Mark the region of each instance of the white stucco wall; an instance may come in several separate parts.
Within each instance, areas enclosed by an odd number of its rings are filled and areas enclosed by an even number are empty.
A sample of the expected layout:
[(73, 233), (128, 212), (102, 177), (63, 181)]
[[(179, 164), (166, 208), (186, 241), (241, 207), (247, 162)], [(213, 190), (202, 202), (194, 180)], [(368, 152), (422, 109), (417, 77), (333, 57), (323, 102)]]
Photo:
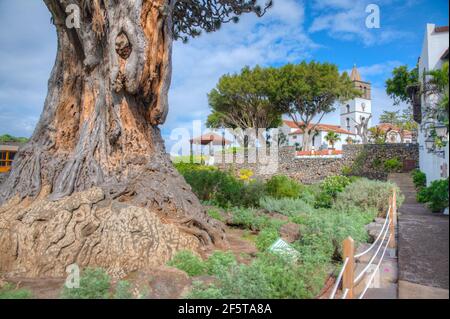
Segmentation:
[[(428, 24), (426, 27), (426, 31), (421, 56), (419, 60), (419, 79), (423, 79), (423, 73), (442, 67), (442, 62), (441, 58), (445, 51), (449, 46), (449, 33), (447, 32), (435, 33), (435, 24)], [(425, 146), (425, 131), (422, 126), (419, 130), (418, 138), (419, 146), (419, 160), (420, 168), (427, 176), (428, 185), (433, 181), (448, 177), (449, 155), (449, 145), (445, 146), (445, 155), (438, 155), (428, 152)], [(422, 96), (422, 106), (424, 110), (429, 101), (429, 100)], [(447, 171), (443, 173), (442, 171), (442, 167), (446, 162)]]

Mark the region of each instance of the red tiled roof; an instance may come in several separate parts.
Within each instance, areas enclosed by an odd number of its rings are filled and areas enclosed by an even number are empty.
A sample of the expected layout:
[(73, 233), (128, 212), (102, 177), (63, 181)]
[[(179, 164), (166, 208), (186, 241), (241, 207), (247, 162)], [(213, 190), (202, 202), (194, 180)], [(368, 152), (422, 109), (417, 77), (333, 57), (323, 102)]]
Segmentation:
[(435, 31), (436, 33), (449, 32), (449, 26), (443, 26), (439, 27), (435, 27)]
[(225, 139), (217, 134), (213, 133), (208, 133), (201, 136), (194, 138), (190, 140), (191, 143), (196, 144), (208, 145), (213, 142), (213, 145), (222, 145), (223, 141), (227, 145), (231, 144), (231, 142)]
[[(382, 123), (376, 126), (376, 127), (380, 128), (384, 133), (391, 131), (399, 132), (400, 130), (400, 128), (392, 124), (388, 123)], [(403, 132), (403, 136), (406, 137), (410, 137), (412, 136), (412, 132), (407, 130), (404, 130)]]
[[(357, 134), (355, 134), (342, 128), (341, 127), (336, 125), (322, 124), (319, 124), (314, 128), (318, 131), (333, 132), (342, 134), (355, 135)], [(296, 135), (303, 134), (303, 130), (299, 128), (299, 127), (295, 122), (291, 121), (284, 121), (285, 125), (293, 129), (298, 129), (288, 135)], [(308, 128), (312, 128), (315, 124), (310, 124)]]

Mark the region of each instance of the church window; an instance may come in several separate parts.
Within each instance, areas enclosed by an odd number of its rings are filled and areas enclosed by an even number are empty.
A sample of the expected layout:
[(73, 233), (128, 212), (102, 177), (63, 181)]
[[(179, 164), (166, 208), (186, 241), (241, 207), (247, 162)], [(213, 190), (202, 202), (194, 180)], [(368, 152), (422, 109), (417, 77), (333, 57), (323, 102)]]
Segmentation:
[(350, 130), (350, 118), (347, 118), (346, 121), (347, 130)]
[(350, 106), (348, 103), (346, 106), (346, 112), (349, 113), (350, 113)]

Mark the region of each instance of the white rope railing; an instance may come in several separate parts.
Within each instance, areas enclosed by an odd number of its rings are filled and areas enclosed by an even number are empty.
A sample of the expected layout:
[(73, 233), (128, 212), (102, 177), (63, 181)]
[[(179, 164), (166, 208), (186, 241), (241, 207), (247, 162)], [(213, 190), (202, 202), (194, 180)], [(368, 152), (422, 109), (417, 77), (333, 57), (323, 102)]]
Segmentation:
[[(353, 239), (349, 236), (343, 243), (343, 248), (344, 262), (331, 292), (329, 299), (335, 299), (340, 284), (342, 281), (342, 295), (341, 299), (354, 299), (354, 287), (359, 284), (373, 264), (384, 245), (384, 248), (374, 271), (371, 275), (363, 291), (357, 299), (363, 299), (379, 270), (387, 251), (388, 247), (395, 248), (396, 243), (395, 236), (396, 215), (397, 211), (396, 200), (396, 192), (394, 188), (392, 195), (389, 200), (389, 207), (387, 212), (385, 221), (375, 241), (364, 251), (356, 255), (354, 254), (355, 248)], [(376, 247), (378, 247), (369, 261), (362, 271), (354, 278), (354, 271), (356, 260), (372, 251)]]
[(355, 255), (355, 258), (359, 258), (365, 255), (371, 251), (376, 245), (380, 239), (386, 227), (389, 220), (389, 209), (388, 209), (385, 222), (377, 238), (376, 239), (369, 248), (362, 252), (362, 253)]
[[(369, 270), (381, 249), (386, 238), (389, 232), (389, 227), (388, 227), (385, 232), (382, 240), (376, 251), (372, 257), (367, 265), (354, 280), (354, 285), (357, 285), (361, 280), (364, 276), (367, 271)], [(388, 224), (390, 225), (391, 224), (391, 220)]]
[(359, 299), (363, 299), (366, 293), (370, 287), (376, 275), (379, 270), (384, 257), (386, 253), (388, 247), (391, 240), (391, 238), (390, 236), (385, 246), (384, 250), (380, 259), (375, 270), (374, 271), (368, 281), (363, 292), (362, 292), (358, 298)]
[(341, 270), (336, 280), (336, 282), (334, 286), (331, 294), (329, 299), (334, 299), (340, 283), (342, 279), (344, 272), (349, 261), (349, 258), (346, 258), (343, 265)]
[(349, 291), (349, 289), (345, 289), (345, 290), (341, 299), (346, 299), (348, 295)]

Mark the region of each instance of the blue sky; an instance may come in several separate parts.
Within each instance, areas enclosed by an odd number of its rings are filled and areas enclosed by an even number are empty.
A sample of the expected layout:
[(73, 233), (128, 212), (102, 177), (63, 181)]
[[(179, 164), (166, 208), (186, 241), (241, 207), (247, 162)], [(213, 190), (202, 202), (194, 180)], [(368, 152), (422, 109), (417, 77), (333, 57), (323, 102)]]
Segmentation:
[[(240, 24), (224, 25), (219, 32), (203, 35), (199, 38), (190, 40), (188, 44), (175, 43), (173, 55), (173, 82), (170, 94), (170, 109), (167, 123), (161, 128), (167, 141), (172, 129), (179, 127), (192, 127), (192, 120), (205, 120), (209, 112), (206, 95), (215, 85), (222, 74), (235, 72), (247, 65), (282, 65), (289, 62), (299, 62), (303, 60), (313, 60), (336, 63), (342, 71), (351, 69), (353, 64), (357, 64), (364, 80), (372, 82), (373, 90), (373, 110), (376, 123), (383, 110), (397, 110), (384, 91), (384, 83), (394, 67), (403, 64), (414, 65), (420, 53), (426, 23), (434, 23), (438, 25), (448, 25), (448, 0), (442, 0), (380, 0), (275, 0), (275, 5), (264, 18), (259, 19), (251, 15), (242, 16)], [(47, 82), (54, 60), (56, 49), (56, 38), (54, 28), (50, 22), (50, 16), (42, 0), (0, 0), (0, 83), (0, 134), (8, 133), (18, 136), (30, 136), (42, 110), (47, 90)], [(381, 28), (377, 30), (365, 28), (366, 6), (371, 3), (377, 4), (381, 11)], [(323, 122), (339, 125), (339, 113), (327, 115)]]

